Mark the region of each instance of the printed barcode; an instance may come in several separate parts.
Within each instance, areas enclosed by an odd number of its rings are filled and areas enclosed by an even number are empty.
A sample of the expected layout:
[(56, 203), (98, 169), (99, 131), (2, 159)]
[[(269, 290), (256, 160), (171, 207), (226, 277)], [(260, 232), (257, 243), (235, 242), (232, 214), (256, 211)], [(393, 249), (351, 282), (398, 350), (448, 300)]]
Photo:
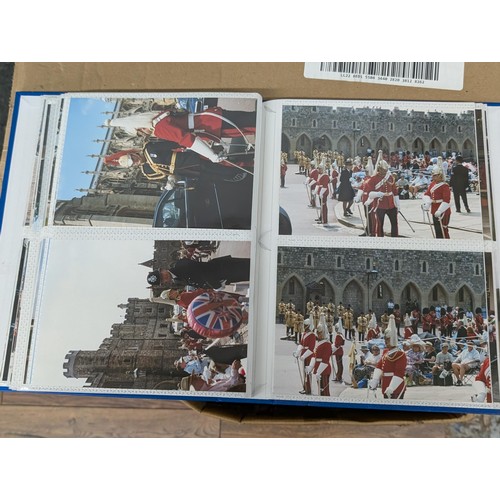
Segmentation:
[(436, 62), (321, 62), (319, 68), (321, 72), (338, 73), (343, 73), (357, 75), (366, 75), (403, 78), (421, 80), (438, 81), (440, 76), (440, 63)]

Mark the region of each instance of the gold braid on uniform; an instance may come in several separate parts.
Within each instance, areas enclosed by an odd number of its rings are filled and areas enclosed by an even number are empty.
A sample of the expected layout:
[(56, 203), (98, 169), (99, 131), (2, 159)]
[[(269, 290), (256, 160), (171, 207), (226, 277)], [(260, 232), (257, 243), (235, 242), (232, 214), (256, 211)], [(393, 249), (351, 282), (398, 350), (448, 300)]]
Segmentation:
[(141, 166), (141, 170), (144, 175), (150, 180), (157, 180), (165, 178), (168, 175), (174, 174), (175, 168), (175, 164), (177, 152), (172, 151), (171, 161), (169, 165), (157, 163), (152, 159), (145, 146), (143, 149), (143, 153), (146, 160), (151, 168), (155, 173), (151, 174), (145, 173), (142, 164)]
[(386, 359), (392, 362), (396, 361), (402, 357), (404, 353), (403, 351), (398, 351), (392, 354), (386, 354), (383, 359), (384, 362)]

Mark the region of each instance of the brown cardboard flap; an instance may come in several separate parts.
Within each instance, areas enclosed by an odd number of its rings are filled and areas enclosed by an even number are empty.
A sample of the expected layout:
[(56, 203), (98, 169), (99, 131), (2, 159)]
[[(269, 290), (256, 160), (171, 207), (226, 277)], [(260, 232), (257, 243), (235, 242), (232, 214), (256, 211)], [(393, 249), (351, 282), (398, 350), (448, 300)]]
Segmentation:
[(500, 63), (465, 63), (464, 89), (460, 91), (441, 90), (363, 83), (356, 83), (304, 78), (304, 63), (261, 63), (257, 62), (237, 63), (197, 62), (157, 63), (68, 63), (18, 63), (15, 68), (14, 89), (18, 91), (112, 91), (219, 91), (258, 92), (266, 99), (299, 98), (333, 99), (436, 100), (487, 102), (500, 101)]
[(186, 405), (197, 412), (229, 421), (248, 424), (253, 423), (280, 424), (322, 424), (364, 426), (368, 424), (385, 425), (414, 425), (420, 423), (430, 424), (435, 423), (464, 423), (474, 417), (470, 415), (443, 413), (424, 413), (393, 411), (369, 410), (332, 409), (328, 408), (274, 405), (201, 402), (186, 401)]

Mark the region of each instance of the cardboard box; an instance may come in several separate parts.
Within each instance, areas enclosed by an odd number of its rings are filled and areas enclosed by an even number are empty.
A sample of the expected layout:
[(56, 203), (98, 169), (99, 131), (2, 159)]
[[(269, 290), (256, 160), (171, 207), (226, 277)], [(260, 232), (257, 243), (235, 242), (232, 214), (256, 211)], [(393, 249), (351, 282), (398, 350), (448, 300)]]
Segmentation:
[[(17, 63), (15, 69), (11, 95), (18, 91), (53, 92), (81, 91), (104, 92), (118, 91), (137, 92), (213, 91), (236, 92), (259, 92), (265, 100), (284, 98), (349, 99), (418, 100), (500, 102), (500, 63), (465, 63), (464, 90), (454, 91), (309, 79), (304, 78), (304, 63), (88, 63)], [(188, 406), (196, 411), (235, 422), (299, 423), (312, 422), (341, 424), (357, 427), (375, 424), (413, 425), (418, 422), (443, 427), (456, 422), (467, 423), (477, 416), (441, 413), (415, 413), (396, 411), (361, 411), (320, 408), (202, 402), (187, 402)], [(13, 100), (11, 98), (7, 130), (0, 167), (0, 180), (4, 170)]]

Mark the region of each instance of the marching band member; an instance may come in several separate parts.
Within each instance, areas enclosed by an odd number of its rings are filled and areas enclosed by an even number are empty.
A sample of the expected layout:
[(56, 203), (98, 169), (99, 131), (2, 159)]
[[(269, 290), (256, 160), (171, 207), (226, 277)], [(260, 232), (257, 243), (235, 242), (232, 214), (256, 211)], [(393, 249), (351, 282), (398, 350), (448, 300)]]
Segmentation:
[(357, 319), (357, 327), (359, 339), (360, 342), (364, 342), (365, 339), (364, 339), (368, 324), (368, 320), (364, 314), (360, 314)]
[(344, 327), (346, 338), (350, 339), (351, 341), (354, 335), (354, 315), (349, 305), (348, 305), (344, 312), (343, 316), (342, 317), (342, 322)]
[(294, 339), (297, 344), (298, 340), (302, 334), (304, 330), (304, 317), (301, 313), (301, 312), (300, 308), (295, 314), (294, 329)]

